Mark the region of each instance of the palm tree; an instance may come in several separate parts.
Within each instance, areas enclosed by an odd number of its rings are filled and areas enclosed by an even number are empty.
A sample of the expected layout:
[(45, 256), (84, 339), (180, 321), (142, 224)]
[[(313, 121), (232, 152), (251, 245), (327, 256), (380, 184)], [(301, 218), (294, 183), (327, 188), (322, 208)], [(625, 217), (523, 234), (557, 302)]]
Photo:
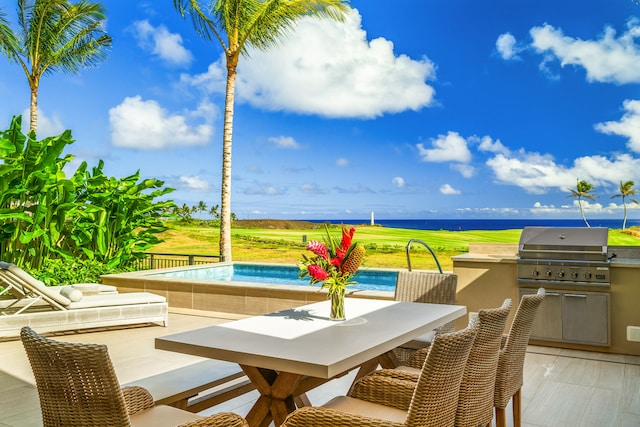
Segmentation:
[(202, 222), (202, 214), (203, 212), (207, 212), (207, 206), (205, 202), (203, 201), (199, 201), (197, 207), (197, 208), (200, 213), (200, 219)]
[(633, 203), (637, 204), (640, 202), (632, 197), (640, 192), (636, 189), (633, 188), (635, 182), (630, 180), (625, 182), (620, 181), (620, 185), (619, 189), (620, 193), (613, 195), (611, 198), (621, 197), (622, 199), (624, 216), (623, 217), (623, 224), (622, 229), (624, 230), (626, 227), (627, 214), (626, 201), (627, 196)]
[(174, 6), (182, 16), (189, 13), (197, 33), (207, 40), (218, 40), (225, 53), (227, 71), (223, 136), (220, 229), (220, 256), (223, 261), (232, 261), (231, 243), (231, 163), (235, 84), (238, 63), (241, 54), (246, 54), (249, 47), (265, 50), (276, 45), (278, 41), (293, 30), (296, 22), (302, 17), (307, 16), (343, 20), (348, 8), (348, 0), (211, 0), (211, 4), (207, 7), (198, 0), (174, 0)]
[(18, 62), (27, 76), (30, 89), (30, 130), (37, 131), (37, 108), (40, 80), (43, 75), (57, 71), (77, 74), (81, 68), (87, 68), (95, 65), (105, 59), (112, 40), (104, 30), (103, 24), (106, 18), (101, 4), (81, 0), (74, 4), (66, 0), (18, 0), (18, 31), (14, 32), (11, 28), (5, 14), (0, 13), (0, 50), (12, 61)]
[(219, 205), (215, 205), (210, 208), (209, 213), (214, 220), (219, 218), (219, 214), (218, 209), (219, 209)]
[(582, 199), (594, 201), (596, 196), (593, 194), (594, 186), (584, 180), (577, 179), (576, 189), (568, 189), (572, 193), (568, 197), (577, 198), (580, 210), (581, 215), (588, 228), (590, 225), (585, 217), (582, 205)]

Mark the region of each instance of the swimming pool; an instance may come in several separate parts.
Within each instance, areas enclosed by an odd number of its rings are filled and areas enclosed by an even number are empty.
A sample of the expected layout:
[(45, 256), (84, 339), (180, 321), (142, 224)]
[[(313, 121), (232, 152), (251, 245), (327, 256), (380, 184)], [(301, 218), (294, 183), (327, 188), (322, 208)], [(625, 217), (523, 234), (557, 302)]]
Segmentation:
[[(293, 265), (258, 264), (233, 263), (208, 266), (203, 268), (181, 269), (177, 271), (162, 272), (148, 275), (160, 277), (235, 282), (245, 282), (267, 284), (309, 286), (309, 279), (298, 279), (299, 267)], [(358, 284), (349, 287), (350, 290), (361, 290), (394, 291), (397, 277), (397, 271), (392, 271), (362, 268), (356, 273), (353, 280)]]

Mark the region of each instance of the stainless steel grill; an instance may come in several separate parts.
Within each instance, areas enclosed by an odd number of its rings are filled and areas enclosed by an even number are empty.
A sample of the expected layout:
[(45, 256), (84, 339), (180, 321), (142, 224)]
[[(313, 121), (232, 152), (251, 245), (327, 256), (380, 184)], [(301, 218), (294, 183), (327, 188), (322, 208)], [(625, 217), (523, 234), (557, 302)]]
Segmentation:
[(607, 256), (608, 252), (608, 228), (577, 228), (543, 227), (525, 227), (520, 237), (517, 267), (518, 281), (521, 286), (551, 286), (556, 285), (569, 286), (610, 287), (610, 261)]

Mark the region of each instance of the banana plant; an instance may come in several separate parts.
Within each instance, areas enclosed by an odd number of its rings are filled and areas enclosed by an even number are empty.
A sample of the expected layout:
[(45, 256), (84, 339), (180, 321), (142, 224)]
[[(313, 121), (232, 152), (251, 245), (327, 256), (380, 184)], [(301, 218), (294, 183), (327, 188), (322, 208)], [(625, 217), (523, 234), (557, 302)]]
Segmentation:
[(13, 117), (9, 130), (0, 133), (0, 259), (28, 268), (39, 269), (47, 259), (79, 259), (96, 260), (110, 267), (127, 267), (153, 245), (161, 241), (156, 235), (166, 229), (162, 220), (174, 206), (171, 200), (157, 202), (154, 200), (174, 191), (170, 188), (163, 188), (164, 182), (152, 178), (141, 180), (140, 171), (121, 179), (106, 176), (103, 172), (104, 164), (102, 160), (89, 171), (86, 161), (81, 164), (71, 178), (66, 177), (63, 168), (73, 159), (73, 155), (62, 155), (66, 147), (74, 142), (70, 131), (38, 141), (34, 132), (24, 135), (21, 131), (21, 117)]

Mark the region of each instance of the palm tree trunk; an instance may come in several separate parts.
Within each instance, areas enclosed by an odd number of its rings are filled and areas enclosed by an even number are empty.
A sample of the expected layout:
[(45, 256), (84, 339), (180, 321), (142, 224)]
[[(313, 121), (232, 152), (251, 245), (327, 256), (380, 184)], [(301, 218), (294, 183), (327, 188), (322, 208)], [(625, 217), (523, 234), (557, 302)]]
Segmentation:
[(30, 93), (31, 91), (30, 100), (30, 130), (37, 132), (37, 121), (38, 117), (37, 106), (38, 91), (38, 87), (37, 83), (31, 83), (30, 86)]
[(583, 219), (583, 220), (587, 226), (588, 227), (590, 228), (590, 225), (587, 220), (584, 214), (584, 212), (582, 206), (581, 201), (582, 200), (578, 199), (579, 206), (581, 215)]
[(220, 233), (219, 250), (221, 261), (232, 262), (231, 238), (231, 176), (232, 154), (232, 140), (234, 109), (235, 81), (239, 53), (227, 53), (227, 75), (224, 119), (223, 138), (222, 165), (221, 194), (220, 221)]
[(626, 226), (627, 215), (626, 202), (623, 196), (623, 223), (622, 230), (625, 230)]

